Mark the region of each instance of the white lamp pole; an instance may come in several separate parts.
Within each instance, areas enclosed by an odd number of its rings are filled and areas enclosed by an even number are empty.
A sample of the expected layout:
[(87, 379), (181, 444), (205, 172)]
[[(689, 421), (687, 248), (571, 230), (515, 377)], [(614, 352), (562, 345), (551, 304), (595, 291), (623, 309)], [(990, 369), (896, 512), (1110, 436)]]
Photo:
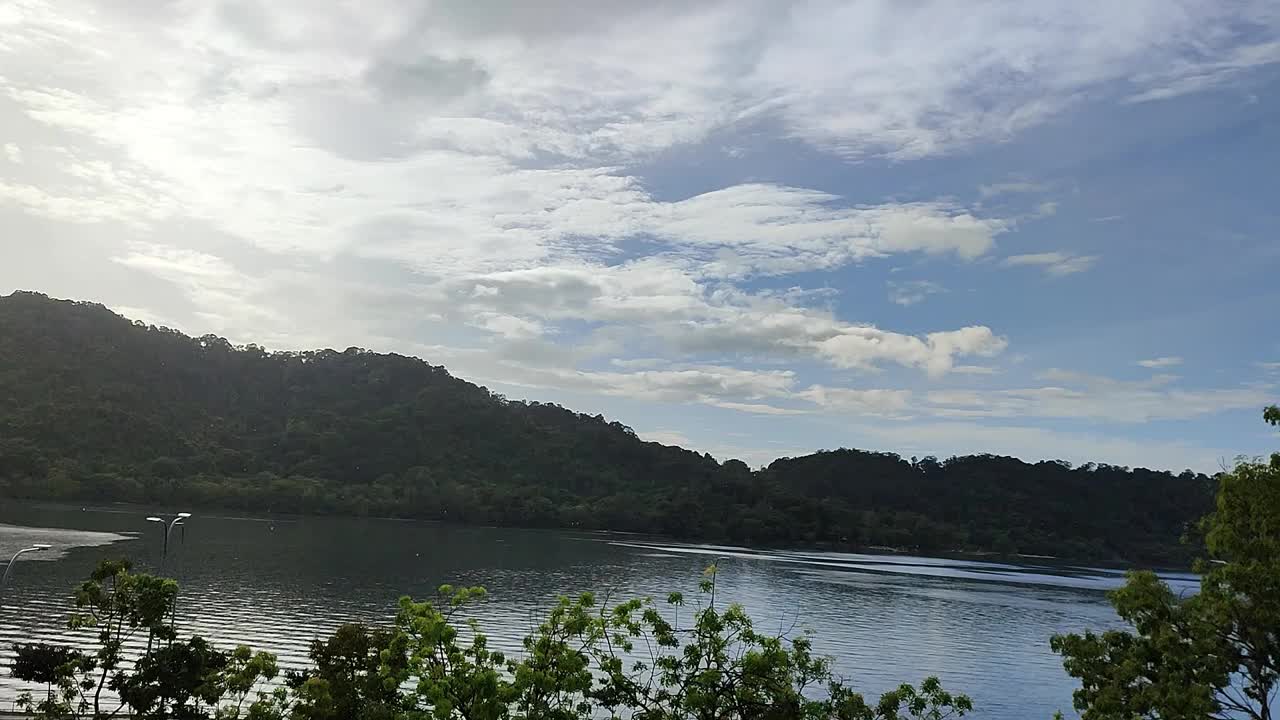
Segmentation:
[[(146, 518), (146, 522), (153, 522), (159, 524), (163, 530), (163, 538), (162, 555), (159, 567), (160, 572), (162, 576), (167, 558), (171, 534), (175, 527), (180, 526), (185, 527), (184, 521), (193, 516), (188, 512), (179, 512), (174, 519), (166, 524), (165, 520), (156, 516), (150, 516)], [(174, 596), (170, 610), (171, 616), (171, 630), (176, 622), (176, 596)], [(150, 639), (147, 647), (150, 648)]]
[(0, 598), (3, 598), (3, 590), (12, 571), (19, 557), (26, 553), (42, 551), (49, 549), (52, 545), (41, 543), (35, 543), (29, 547), (18, 550), (12, 557), (7, 566), (2, 576), (0, 576)]
[(160, 524), (163, 529), (163, 538), (162, 555), (160, 565), (160, 571), (163, 572), (167, 557), (171, 533), (176, 526), (182, 525), (185, 520), (191, 517), (191, 513), (185, 512), (176, 514), (178, 515), (166, 525), (165, 521), (161, 518), (156, 516), (150, 516), (146, 518), (146, 521)]

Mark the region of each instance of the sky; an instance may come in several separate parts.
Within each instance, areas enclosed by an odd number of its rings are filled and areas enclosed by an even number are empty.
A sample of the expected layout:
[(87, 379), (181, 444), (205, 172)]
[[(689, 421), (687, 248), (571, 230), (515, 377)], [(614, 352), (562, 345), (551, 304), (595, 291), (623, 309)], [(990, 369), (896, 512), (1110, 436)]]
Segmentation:
[(944, 457), (971, 452), (1205, 472), (1280, 447), (1280, 437), (1260, 422), (1261, 406), (1280, 397), (1280, 5), (1272, 0), (711, 1), (287, 0), (10, 0), (0, 5), (0, 294), (19, 289), (100, 302), (129, 318), (279, 350), (353, 346), (417, 356), (509, 397), (552, 402), (624, 422), (645, 438), (762, 465), (774, 458), (845, 446)]

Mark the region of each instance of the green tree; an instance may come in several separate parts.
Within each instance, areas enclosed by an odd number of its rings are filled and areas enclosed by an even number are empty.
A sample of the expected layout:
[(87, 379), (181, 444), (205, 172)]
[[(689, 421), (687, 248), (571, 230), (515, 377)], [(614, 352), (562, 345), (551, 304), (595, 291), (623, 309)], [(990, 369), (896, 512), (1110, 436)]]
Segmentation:
[(314, 667), (304, 670), (286, 672), (286, 684), (297, 692), (306, 685), (307, 707), (296, 712), (313, 720), (381, 720), (394, 717), (401, 705), (398, 688), (384, 681), (383, 674), (399, 674), (404, 672), (408, 661), (403, 652), (403, 642), (393, 647), (394, 634), (389, 630), (352, 623), (340, 626), (327, 641), (316, 640), (311, 643), (309, 655)]
[[(949, 694), (934, 677), (918, 686), (903, 684), (870, 703), (832, 674), (831, 659), (814, 653), (810, 637), (758, 633), (742, 606), (717, 602), (715, 567), (708, 569), (691, 613), (680, 593), (668, 595), (665, 615), (649, 598), (599, 604), (592, 593), (560, 599), (523, 643), (523, 654), (510, 658), (492, 648), (468, 609), (486, 597), (483, 588), (442, 586), (434, 603), (401, 598), (394, 624), (386, 630), (352, 624), (341, 626), (329, 640), (311, 645), (312, 669), (289, 674), (283, 687), (266, 688), (280, 673), (274, 656), (241, 646), (225, 653), (198, 636), (179, 642), (163, 621), (177, 586), (172, 580), (131, 573), (128, 561), (104, 561), (78, 590), (72, 628), (98, 627), (98, 648), (92, 655), (51, 645), (18, 645), (12, 672), (17, 678), (46, 685), (45, 701), (24, 698), (23, 708), (42, 718), (116, 718), (126, 706), (132, 716), (161, 720), (585, 720), (606, 716), (639, 720), (934, 720), (963, 716), (973, 708), (967, 696)], [(125, 648), (140, 646), (143, 631), (160, 640), (133, 656)], [(104, 687), (120, 698), (115, 710), (102, 710)]]
[(26, 712), (47, 718), (69, 718), (75, 716), (76, 684), (75, 679), (76, 669), (84, 664), (88, 658), (81, 652), (72, 648), (44, 643), (14, 644), (14, 657), (11, 664), (11, 675), (16, 679), (45, 685), (45, 697), (37, 702), (28, 692), (19, 697), (18, 706)]
[[(75, 593), (75, 607), (68, 626), (72, 629), (96, 628), (96, 649), (90, 652), (48, 644), (16, 645), (11, 671), (14, 678), (46, 685), (45, 699), (37, 702), (27, 694), (19, 701), (24, 710), (42, 718), (92, 717), (98, 720), (116, 717), (127, 707), (130, 715), (143, 718), (193, 720), (214, 716), (220, 720), (280, 720), (289, 704), (283, 693), (262, 690), (262, 683), (278, 676), (276, 657), (241, 646), (226, 654), (197, 636), (178, 643), (165, 619), (179, 586), (171, 579), (132, 573), (128, 560), (103, 560)], [(144, 634), (150, 639), (141, 652), (128, 650), (139, 645)], [(257, 698), (245, 706), (251, 695)], [(114, 697), (103, 695), (108, 689)]]
[[(1111, 595), (1113, 605), (1132, 630), (1054, 636), (1050, 646), (1063, 656), (1067, 672), (1082, 681), (1073, 701), (1085, 720), (1147, 718), (1162, 720), (1214, 718), (1248, 718), (1270, 720), (1280, 672), (1280, 471), (1280, 452), (1265, 461), (1243, 461), (1220, 477), (1215, 509), (1200, 523), (1209, 559), (1196, 564), (1201, 576), (1200, 592), (1180, 598), (1152, 572), (1130, 572), (1126, 585)], [(1263, 414), (1267, 422), (1280, 425), (1280, 410), (1270, 406)]]
[[(241, 645), (226, 655), (226, 661), (214, 682), (219, 702), (215, 716), (219, 720), (237, 720), (242, 717), (248, 720), (281, 720), (288, 699), (284, 688), (278, 688), (273, 692), (261, 691), (262, 683), (274, 680), (279, 674), (277, 659), (273, 654), (261, 651), (257, 652), (246, 646)], [(256, 698), (245, 708), (245, 701), (252, 696)]]
[(574, 720), (591, 716), (594, 707), (591, 692), (594, 680), (592, 672), (592, 650), (603, 638), (603, 624), (596, 612), (594, 595), (587, 593), (575, 599), (561, 597), (535, 632), (523, 639), (524, 658), (509, 663), (514, 710), (512, 717), (533, 720)]
[[(927, 678), (918, 689), (906, 683), (885, 694), (873, 705), (831, 673), (831, 658), (815, 655), (808, 634), (792, 638), (758, 633), (745, 609), (735, 603), (722, 608), (716, 601), (716, 567), (711, 566), (700, 583), (701, 606), (693, 612), (689, 627), (680, 627), (678, 612), (670, 622), (647, 600), (632, 600), (602, 613), (603, 624), (588, 645), (605, 677), (603, 683), (588, 694), (614, 715), (650, 720), (904, 720), (910, 718), (933, 720), (963, 716), (973, 708), (969, 697), (947, 693), (936, 678)], [(675, 610), (685, 606), (684, 596), (674, 592), (666, 601)]]
[(410, 717), (428, 717), (437, 719), (492, 720), (508, 717), (509, 685), (502, 674), (506, 662), (503, 654), (489, 648), (487, 639), (472, 617), (462, 621), (467, 637), (461, 638), (456, 620), (467, 605), (485, 598), (485, 589), (477, 587), (455, 588), (446, 584), (439, 589), (439, 607), (433, 602), (415, 602), (407, 597), (401, 599), (395, 622), (395, 635), (387, 655), (403, 654), (407, 661), (400, 668), (384, 665), (381, 669), (385, 681), (397, 687), (407, 684), (412, 688), (405, 700)]
[(230, 653), (220, 651), (203, 638), (195, 636), (184, 642), (175, 642), (158, 646), (144, 653), (129, 671), (120, 674), (114, 688), (130, 709), (133, 717), (158, 720), (198, 720), (213, 715), (220, 719), (231, 720), (242, 717), (259, 718), (278, 715), (276, 696), (263, 692), (246, 709), (244, 703), (262, 682), (274, 679), (278, 674), (276, 658), (268, 653), (254, 653), (247, 646), (240, 646)]
[(69, 629), (97, 628), (97, 651), (78, 667), (82, 709), (91, 709), (94, 718), (112, 717), (123, 707), (123, 702), (109, 712), (104, 711), (102, 692), (111, 684), (120, 684), (126, 658), (124, 646), (140, 633), (146, 633), (149, 638), (172, 639), (172, 631), (164, 620), (177, 594), (177, 582), (145, 574), (133, 574), (128, 560), (103, 560), (75, 593), (76, 611), (68, 622)]
[(130, 672), (120, 674), (113, 688), (136, 716), (145, 720), (194, 720), (206, 716), (206, 708), (215, 706), (221, 698), (222, 692), (217, 680), (227, 663), (227, 657), (202, 638), (194, 637), (187, 641), (163, 644), (143, 654), (134, 665)]
[[(410, 687), (401, 717), (479, 720), (585, 720), (604, 716), (642, 720), (932, 720), (963, 716), (973, 707), (968, 697), (947, 693), (934, 677), (919, 686), (901, 685), (871, 704), (832, 675), (829, 659), (815, 654), (807, 634), (793, 638), (758, 633), (741, 605), (718, 606), (715, 597), (715, 571), (712, 567), (700, 585), (701, 599), (686, 628), (678, 622), (685, 600), (678, 592), (668, 597), (669, 621), (649, 599), (633, 599), (614, 605), (598, 604), (593, 594), (561, 599), (523, 644), (523, 657), (508, 659), (492, 650), (474, 622), (466, 621), (461, 635), (456, 619), (467, 605), (484, 597), (479, 588), (441, 588), (442, 607), (403, 599), (390, 646), (406, 648), (408, 663), (404, 672), (383, 672), (389, 687)], [(313, 709), (331, 702), (326, 685), (307, 688), (314, 678), (299, 688), (308, 699), (298, 720), (320, 717)]]

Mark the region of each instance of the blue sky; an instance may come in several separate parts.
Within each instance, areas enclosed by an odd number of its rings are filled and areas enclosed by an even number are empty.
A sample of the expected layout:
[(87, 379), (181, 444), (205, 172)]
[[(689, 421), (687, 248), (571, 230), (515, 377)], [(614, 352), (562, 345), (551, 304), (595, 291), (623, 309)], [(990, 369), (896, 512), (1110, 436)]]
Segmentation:
[(27, 289), (101, 302), (132, 318), (280, 349), (360, 346), (415, 355), (513, 397), (550, 401), (624, 421), (643, 436), (753, 463), (840, 445), (944, 456), (980, 452), (1202, 471), (1280, 445), (1259, 421), (1260, 407), (1280, 397), (1280, 239), (1274, 175), (1280, 161), (1280, 6), (1268, 1), (990, 2), (606, 2), (382, 1), (315, 6), (311, 3), (19, 0), (0, 11), (0, 291)]

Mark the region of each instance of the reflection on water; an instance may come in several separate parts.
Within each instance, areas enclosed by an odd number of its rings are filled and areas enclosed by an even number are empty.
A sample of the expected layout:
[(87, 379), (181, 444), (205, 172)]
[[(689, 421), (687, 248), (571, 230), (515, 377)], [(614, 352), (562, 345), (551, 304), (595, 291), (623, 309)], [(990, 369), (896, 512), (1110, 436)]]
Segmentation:
[[(349, 620), (387, 621), (400, 594), (426, 597), (441, 583), (485, 585), (491, 599), (475, 611), (494, 645), (512, 654), (556, 595), (590, 590), (616, 599), (679, 590), (691, 596), (703, 568), (714, 560), (721, 568), (718, 593), (745, 605), (764, 629), (813, 629), (817, 650), (837, 657), (836, 669), (860, 689), (873, 693), (932, 674), (974, 697), (980, 718), (1019, 720), (1070, 710), (1070, 682), (1046, 643), (1053, 632), (1109, 628), (1119, 624), (1101, 592), (1123, 581), (1117, 573), (1086, 568), (863, 554), (760, 551), (648, 541), (637, 537), (459, 527), (403, 521), (338, 518), (255, 518), (200, 515), (190, 521), (184, 542), (173, 548), (165, 569), (182, 583), (178, 629), (202, 634), (225, 646), (244, 643), (277, 653), (284, 667), (304, 665), (307, 643)], [(107, 510), (11, 504), (0, 507), (0, 555), (38, 541), (54, 544), (59, 552), (24, 555), (0, 606), (0, 664), (7, 665), (14, 641), (77, 642), (64, 628), (72, 589), (102, 557), (126, 555), (142, 568), (154, 568), (160, 559), (159, 527), (142, 522), (149, 511), (115, 508)], [(0, 671), (0, 711), (24, 688)], [(1171, 576), (1178, 590), (1194, 588), (1193, 576)]]

